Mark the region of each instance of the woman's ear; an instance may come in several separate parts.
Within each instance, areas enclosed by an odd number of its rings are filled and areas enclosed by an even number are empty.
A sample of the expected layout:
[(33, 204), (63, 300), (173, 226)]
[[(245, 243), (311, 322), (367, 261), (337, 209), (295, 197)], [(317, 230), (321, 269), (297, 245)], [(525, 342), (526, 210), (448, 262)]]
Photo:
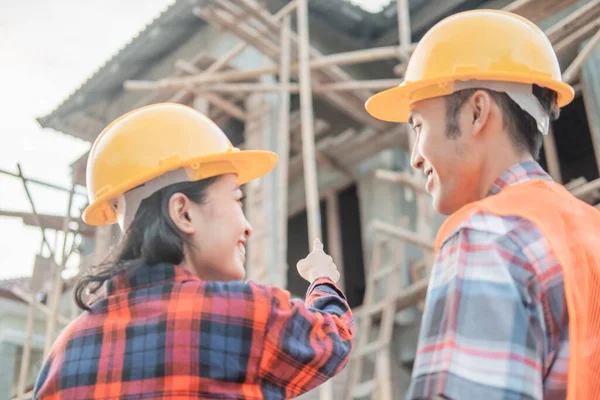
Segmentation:
[(186, 234), (191, 235), (196, 232), (196, 228), (192, 222), (190, 209), (192, 205), (192, 201), (188, 197), (181, 193), (175, 193), (170, 197), (168, 206), (170, 218), (180, 231)]

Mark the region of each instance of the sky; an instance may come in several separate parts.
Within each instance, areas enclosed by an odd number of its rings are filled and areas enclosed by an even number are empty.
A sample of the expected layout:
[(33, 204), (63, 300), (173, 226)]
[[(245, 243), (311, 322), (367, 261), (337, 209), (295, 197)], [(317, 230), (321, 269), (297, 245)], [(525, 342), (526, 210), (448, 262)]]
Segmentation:
[[(81, 0), (21, 0), (2, 3), (0, 17), (0, 169), (17, 173), (16, 163), (20, 163), (24, 176), (68, 187), (71, 181), (69, 165), (87, 151), (90, 144), (55, 131), (40, 128), (35, 119), (50, 112), (139, 31), (173, 1), (171, 0), (105, 0), (101, 1)], [(20, 219), (0, 217), (0, 279), (30, 275), (36, 253), (40, 252), (41, 234), (38, 228), (26, 227)], [(31, 208), (21, 181), (0, 173), (0, 210), (31, 212)], [(31, 184), (30, 189), (37, 212), (66, 216), (68, 194)], [(54, 246), (54, 238), (48, 234), (50, 244)]]
[[(25, 177), (36, 179), (69, 188), (71, 182), (69, 165), (89, 149), (89, 143), (49, 129), (42, 129), (35, 119), (49, 113), (170, 4), (174, 0), (105, 0), (101, 1), (83, 0), (19, 0), (2, 4), (0, 11), (0, 169), (16, 173), (16, 164), (20, 164)], [(35, 256), (40, 252), (41, 234), (39, 228), (26, 227), (19, 218), (0, 217), (0, 279), (28, 276), (32, 273)], [(0, 174), (0, 210), (31, 212), (31, 207), (20, 179)], [(69, 194), (30, 183), (29, 188), (37, 212), (65, 216)], [(347, 0), (372, 12), (379, 12), (391, 0)], [(47, 238), (53, 247), (56, 242), (56, 238), (48, 231)], [(81, 208), (83, 199), (79, 198), (73, 209)], [(76, 257), (71, 265), (78, 263)]]

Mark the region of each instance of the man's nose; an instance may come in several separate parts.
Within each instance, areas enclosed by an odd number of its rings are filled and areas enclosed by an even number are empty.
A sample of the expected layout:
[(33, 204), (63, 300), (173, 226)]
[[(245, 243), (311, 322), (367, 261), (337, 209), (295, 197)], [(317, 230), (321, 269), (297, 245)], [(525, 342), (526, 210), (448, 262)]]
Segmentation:
[(418, 138), (419, 137), (415, 138), (411, 152), (411, 165), (414, 169), (418, 170), (423, 168), (424, 163), (424, 159), (420, 153), (419, 150), (418, 142)]

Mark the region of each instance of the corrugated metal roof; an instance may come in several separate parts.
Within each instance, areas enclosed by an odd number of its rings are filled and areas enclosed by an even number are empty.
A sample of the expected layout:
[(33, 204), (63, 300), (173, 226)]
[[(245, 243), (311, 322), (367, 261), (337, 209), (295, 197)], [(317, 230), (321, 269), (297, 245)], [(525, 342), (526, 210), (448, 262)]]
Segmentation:
[(17, 277), (19, 278), (4, 279), (0, 281), (0, 298), (4, 298), (14, 300), (20, 302), (24, 302), (22, 299), (15, 295), (12, 291), (13, 288), (17, 287), (27, 293), (31, 292), (29, 285), (30, 279), (29, 277)]
[(29, 291), (29, 285), (30, 277), (18, 277), (16, 278), (4, 279), (0, 280), (0, 290), (6, 291), (10, 291), (12, 288), (17, 287), (24, 290)]

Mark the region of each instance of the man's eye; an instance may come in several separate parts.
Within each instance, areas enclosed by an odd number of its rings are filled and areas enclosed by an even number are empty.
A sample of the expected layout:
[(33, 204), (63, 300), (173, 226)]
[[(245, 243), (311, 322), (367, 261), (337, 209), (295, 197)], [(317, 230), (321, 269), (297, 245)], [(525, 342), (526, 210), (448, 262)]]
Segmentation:
[(246, 195), (243, 195), (243, 197), (242, 195), (238, 201), (241, 203), (243, 203), (246, 198)]

